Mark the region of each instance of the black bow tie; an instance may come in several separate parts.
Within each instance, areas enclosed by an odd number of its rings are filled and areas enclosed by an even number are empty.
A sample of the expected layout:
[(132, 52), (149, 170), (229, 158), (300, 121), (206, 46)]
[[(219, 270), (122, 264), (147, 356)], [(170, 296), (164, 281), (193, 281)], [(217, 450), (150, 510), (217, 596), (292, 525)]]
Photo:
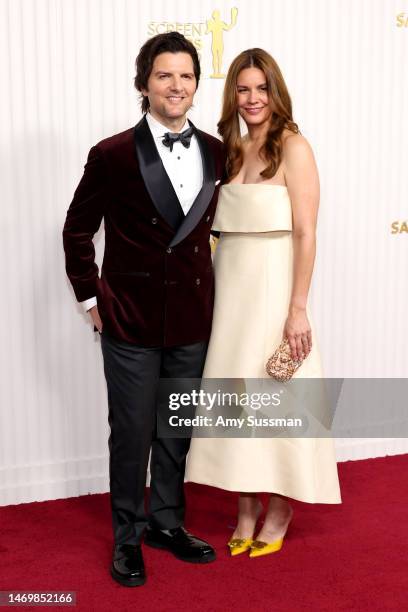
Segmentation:
[(174, 142), (180, 141), (184, 147), (189, 148), (192, 135), (193, 135), (194, 131), (192, 127), (189, 128), (180, 133), (176, 133), (166, 132), (164, 135), (162, 142), (164, 146), (169, 147), (172, 153)]

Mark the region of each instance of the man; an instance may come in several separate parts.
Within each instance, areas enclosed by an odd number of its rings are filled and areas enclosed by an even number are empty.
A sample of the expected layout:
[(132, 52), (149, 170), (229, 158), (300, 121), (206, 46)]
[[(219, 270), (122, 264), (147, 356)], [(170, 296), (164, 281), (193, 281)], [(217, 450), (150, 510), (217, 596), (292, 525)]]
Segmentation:
[[(135, 88), (142, 93), (143, 118), (135, 127), (101, 141), (90, 150), (84, 173), (68, 211), (63, 233), (67, 273), (77, 298), (91, 314), (95, 330), (100, 332), (108, 394), (110, 435), (109, 439), (111, 508), (115, 544), (111, 569), (111, 577), (124, 586), (136, 586), (146, 582), (141, 546), (142, 534), (146, 544), (171, 551), (180, 560), (201, 563), (215, 560), (215, 551), (206, 543), (184, 530), (185, 503), (183, 487), (185, 462), (190, 440), (161, 438), (156, 435), (159, 378), (199, 378), (202, 373), (211, 325), (214, 292), (209, 237), (225, 160), (222, 143), (185, 120), (200, 78), (199, 60), (194, 46), (177, 32), (171, 32), (149, 39), (141, 49), (136, 62)], [(105, 226), (105, 250), (100, 279), (94, 259), (93, 237), (103, 218)], [(144, 495), (150, 449), (151, 453), (151, 477), (149, 511), (145, 512)]]

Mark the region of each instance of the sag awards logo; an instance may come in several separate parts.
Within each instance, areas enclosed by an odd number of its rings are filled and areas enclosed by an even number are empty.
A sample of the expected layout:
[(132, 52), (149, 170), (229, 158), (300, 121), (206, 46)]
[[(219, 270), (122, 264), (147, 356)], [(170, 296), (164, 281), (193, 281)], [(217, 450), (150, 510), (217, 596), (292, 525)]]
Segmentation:
[(408, 14), (407, 14), (403, 12), (396, 16), (396, 26), (400, 28), (408, 28)]
[(204, 37), (211, 36), (212, 72), (209, 78), (220, 79), (226, 78), (223, 69), (224, 39), (224, 33), (229, 31), (237, 24), (238, 9), (235, 7), (231, 9), (229, 24), (222, 20), (219, 9), (215, 9), (212, 13), (211, 18), (205, 21), (192, 23), (172, 22), (150, 22), (148, 26), (148, 36), (153, 36), (160, 33), (174, 31), (181, 33), (195, 45), (201, 59), (202, 56)]
[(395, 221), (391, 223), (391, 233), (393, 234), (397, 234), (408, 233), (408, 223), (405, 219), (405, 221)]

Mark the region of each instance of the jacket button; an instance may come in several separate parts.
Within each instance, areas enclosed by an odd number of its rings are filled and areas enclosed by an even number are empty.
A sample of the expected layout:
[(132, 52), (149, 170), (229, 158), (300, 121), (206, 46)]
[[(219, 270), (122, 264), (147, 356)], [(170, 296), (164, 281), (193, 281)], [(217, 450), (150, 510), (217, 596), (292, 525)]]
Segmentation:
[(151, 223), (153, 224), (157, 224), (158, 221), (157, 218), (156, 219), (155, 217), (151, 219)]
[(195, 246), (194, 248), (194, 252), (197, 253), (199, 250), (198, 246)]
[(196, 285), (200, 285), (200, 278), (197, 278), (196, 281)]
[(172, 253), (172, 248), (170, 247), (169, 248), (168, 247), (166, 251), (168, 254)]

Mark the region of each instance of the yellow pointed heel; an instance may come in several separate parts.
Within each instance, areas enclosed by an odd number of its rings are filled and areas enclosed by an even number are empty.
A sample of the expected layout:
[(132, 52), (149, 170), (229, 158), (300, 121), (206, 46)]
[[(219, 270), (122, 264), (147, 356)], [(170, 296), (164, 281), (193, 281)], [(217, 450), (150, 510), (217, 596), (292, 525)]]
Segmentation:
[(267, 543), (259, 540), (254, 540), (251, 546), (250, 549), (249, 557), (253, 558), (270, 554), (279, 551), (282, 547), (284, 538), (280, 538), (271, 543)]
[(243, 553), (249, 550), (253, 543), (253, 539), (244, 539), (234, 538), (229, 541), (228, 544), (230, 551), (231, 556), (235, 556)]

